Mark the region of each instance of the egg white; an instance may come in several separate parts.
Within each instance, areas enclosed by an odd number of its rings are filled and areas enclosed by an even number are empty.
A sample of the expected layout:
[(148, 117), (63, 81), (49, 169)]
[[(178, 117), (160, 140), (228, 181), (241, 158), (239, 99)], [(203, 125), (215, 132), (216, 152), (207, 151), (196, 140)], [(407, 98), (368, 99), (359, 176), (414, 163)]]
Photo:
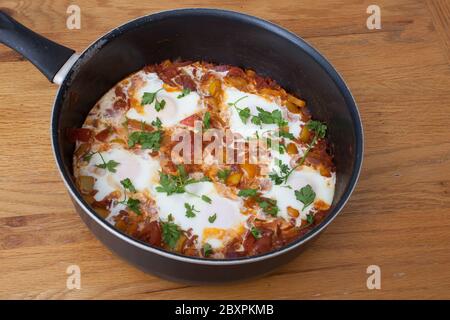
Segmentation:
[[(307, 166), (302, 166), (293, 171), (287, 180), (287, 184), (277, 185), (273, 184), (271, 189), (263, 195), (266, 197), (276, 200), (279, 211), (278, 215), (288, 220), (291, 219), (287, 211), (288, 206), (298, 210), (300, 214), (296, 222), (300, 223), (299, 219), (306, 220), (307, 218), (307, 214), (314, 210), (314, 202), (321, 201), (331, 206), (332, 201), (333, 201), (336, 177), (334, 172), (331, 177), (323, 177), (318, 170)], [(299, 190), (307, 185), (310, 185), (316, 194), (316, 197), (313, 203), (304, 208), (304, 205), (295, 197), (295, 190)], [(279, 169), (275, 162), (277, 160), (281, 160), (282, 163), (288, 165), (292, 168), (289, 164), (291, 157), (286, 154), (277, 154), (273, 158), (269, 167), (271, 171)]]
[[(153, 191), (154, 198), (159, 209), (159, 215), (161, 219), (166, 221), (171, 213), (174, 222), (184, 230), (192, 229), (192, 233), (198, 236), (198, 245), (201, 246), (207, 242), (214, 248), (223, 247), (225, 243), (223, 238), (219, 236), (211, 236), (207, 238), (204, 237), (204, 230), (210, 228), (215, 228), (225, 230), (236, 230), (236, 232), (241, 229), (248, 217), (241, 213), (240, 209), (242, 200), (234, 200), (220, 196), (217, 192), (212, 182), (201, 182), (186, 186), (187, 193), (173, 194), (169, 196), (165, 193), (158, 192), (155, 187)], [(196, 217), (187, 218), (185, 204), (186, 202), (200, 212), (195, 212)], [(212, 200), (210, 204), (198, 197), (206, 194)], [(210, 223), (208, 218), (216, 214), (216, 220)]]
[(113, 160), (119, 163), (115, 168), (116, 172), (111, 172), (105, 169), (99, 168), (95, 166), (103, 163), (99, 154), (94, 154), (87, 165), (80, 168), (79, 174), (83, 176), (91, 176), (95, 178), (94, 188), (97, 192), (94, 197), (99, 202), (112, 192), (117, 190), (122, 191), (124, 186), (121, 186), (120, 181), (129, 177), (138, 192), (144, 192), (151, 189), (152, 185), (157, 181), (158, 173), (160, 169), (160, 165), (158, 160), (152, 158), (151, 156), (144, 152), (137, 154), (122, 148), (116, 147), (107, 151), (101, 153), (101, 155), (106, 162)]
[(199, 94), (195, 92), (191, 92), (182, 98), (178, 98), (182, 91), (167, 92), (163, 87), (163, 82), (156, 73), (148, 73), (140, 72), (139, 74), (144, 81), (144, 85), (136, 91), (134, 98), (142, 105), (142, 98), (145, 92), (151, 93), (160, 90), (156, 95), (156, 99), (159, 101), (165, 100), (166, 104), (162, 110), (158, 111), (155, 108), (155, 102), (148, 104), (143, 107), (143, 112), (141, 112), (135, 108), (130, 108), (126, 114), (127, 118), (136, 120), (150, 124), (150, 123), (158, 118), (161, 120), (163, 126), (166, 127), (172, 126), (177, 124), (182, 120), (200, 111), (201, 110)]
[[(284, 110), (275, 98), (272, 102), (261, 96), (241, 91), (233, 87), (226, 87), (224, 91), (224, 100), (230, 111), (230, 129), (234, 132), (239, 134), (245, 138), (255, 136), (256, 131), (261, 135), (278, 130), (278, 126), (275, 124), (263, 124), (260, 126), (251, 122), (251, 117), (260, 114), (256, 107), (259, 107), (266, 111), (271, 112), (275, 110)], [(289, 132), (298, 137), (302, 126), (304, 124), (297, 116), (296, 119), (288, 122)], [(234, 103), (240, 99), (242, 99), (236, 105), (239, 109), (249, 108), (251, 116), (245, 124), (244, 124), (239, 116), (239, 110), (234, 106), (229, 106), (229, 103)]]

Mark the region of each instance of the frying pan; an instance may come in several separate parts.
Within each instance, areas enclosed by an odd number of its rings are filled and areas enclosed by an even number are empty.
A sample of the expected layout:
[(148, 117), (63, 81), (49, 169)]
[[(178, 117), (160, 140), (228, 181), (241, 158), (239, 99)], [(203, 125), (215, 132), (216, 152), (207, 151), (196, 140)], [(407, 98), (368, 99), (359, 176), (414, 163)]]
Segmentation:
[[(340, 76), (328, 61), (317, 51), (296, 35), (270, 22), (236, 12), (213, 9), (181, 9), (156, 13), (136, 19), (116, 28), (100, 38), (79, 55), (71, 49), (55, 43), (28, 29), (0, 10), (0, 41), (18, 52), (31, 62), (51, 81), (59, 86), (54, 103), (51, 119), (51, 134), (53, 150), (57, 165), (77, 212), (89, 228), (102, 243), (119, 256), (143, 270), (171, 280), (208, 283), (231, 281), (262, 275), (296, 257), (339, 213), (349, 198), (358, 179), (363, 157), (363, 138), (362, 125), (356, 104), (349, 90)], [(91, 108), (117, 82), (146, 65), (177, 58), (185, 60), (201, 60), (219, 64), (228, 64), (252, 69), (262, 75), (272, 78), (288, 91), (306, 100), (314, 118), (326, 122), (328, 126), (327, 137), (330, 143), (337, 171), (337, 179), (334, 199), (329, 213), (325, 219), (311, 231), (285, 247), (261, 255), (242, 258), (217, 260), (183, 256), (150, 246), (128, 236), (107, 223), (84, 201), (76, 187), (72, 173), (72, 156), (75, 145), (66, 138), (66, 129), (80, 127)]]

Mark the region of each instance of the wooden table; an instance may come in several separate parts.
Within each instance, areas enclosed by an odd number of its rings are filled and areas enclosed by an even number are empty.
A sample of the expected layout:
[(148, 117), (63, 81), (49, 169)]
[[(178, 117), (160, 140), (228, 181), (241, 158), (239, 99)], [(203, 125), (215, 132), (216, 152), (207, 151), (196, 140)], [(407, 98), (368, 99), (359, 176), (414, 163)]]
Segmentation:
[[(87, 229), (75, 212), (55, 165), (50, 145), (49, 122), (56, 86), (49, 83), (33, 66), (11, 50), (0, 45), (0, 206), (0, 298), (90, 298), (184, 299), (189, 298), (279, 299), (430, 298), (450, 298), (450, 2), (446, 0), (358, 0), (200, 1), (143, 1), (89, 0), (63, 1), (0, 0), (0, 7), (7, 8), (15, 18), (47, 37), (80, 51), (105, 32), (130, 19), (160, 10), (183, 7), (217, 7), (241, 11), (273, 21), (303, 37), (323, 53), (342, 74), (352, 91), (359, 106), (365, 130), (365, 158), (360, 181), (350, 201), (341, 214), (306, 252), (290, 263), (261, 279), (220, 286), (194, 286), (166, 281), (140, 272), (108, 251)], [(81, 30), (66, 29), (66, 7), (74, 3), (81, 7)], [(368, 30), (366, 9), (372, 3), (381, 7), (382, 30)], [(377, 264), (381, 269), (381, 290), (369, 290), (366, 286), (366, 267)], [(81, 267), (81, 290), (66, 289), (67, 267), (74, 264)]]

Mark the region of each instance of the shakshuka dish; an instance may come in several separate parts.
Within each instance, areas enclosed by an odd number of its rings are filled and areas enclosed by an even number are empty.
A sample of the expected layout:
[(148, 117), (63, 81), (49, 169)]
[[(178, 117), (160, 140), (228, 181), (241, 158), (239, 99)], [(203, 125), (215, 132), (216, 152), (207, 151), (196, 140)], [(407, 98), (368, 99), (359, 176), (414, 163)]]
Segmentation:
[(325, 123), (312, 119), (305, 101), (287, 92), (274, 81), (249, 70), (227, 65), (216, 65), (204, 62), (168, 61), (150, 65), (122, 80), (99, 100), (89, 113), (82, 127), (69, 130), (69, 136), (76, 144), (73, 159), (73, 171), (78, 190), (97, 213), (116, 228), (134, 238), (155, 247), (186, 256), (214, 259), (228, 259), (258, 255), (280, 248), (301, 237), (324, 219), (333, 201), (336, 177), (336, 172), (326, 138), (327, 127)]

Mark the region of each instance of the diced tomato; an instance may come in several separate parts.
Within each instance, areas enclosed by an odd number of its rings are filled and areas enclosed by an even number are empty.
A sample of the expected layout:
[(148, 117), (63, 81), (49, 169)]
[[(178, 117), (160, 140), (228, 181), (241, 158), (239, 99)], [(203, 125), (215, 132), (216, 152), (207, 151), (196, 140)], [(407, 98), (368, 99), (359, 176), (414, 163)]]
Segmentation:
[(124, 94), (123, 89), (122, 87), (118, 85), (117, 87), (116, 85), (115, 92), (116, 96), (121, 97), (123, 99), (127, 98), (126, 97), (125, 92)]
[(151, 245), (157, 246), (161, 246), (161, 229), (159, 224), (157, 221), (153, 221), (145, 225), (145, 226), (141, 232), (141, 239)]
[(79, 141), (84, 142), (88, 142), (90, 139), (92, 135), (92, 131), (90, 129), (82, 128), (68, 128), (67, 133), (67, 135), (70, 141), (73, 142)]
[(116, 110), (127, 109), (128, 106), (125, 100), (121, 99), (119, 99), (114, 102), (113, 107)]
[(196, 85), (192, 78), (188, 75), (184, 74), (180, 74), (175, 80), (175, 81), (186, 89), (190, 89), (191, 91), (195, 91), (196, 89)]
[(260, 238), (256, 239), (250, 232), (247, 233), (243, 243), (244, 249), (248, 255), (252, 255), (259, 254), (272, 250), (272, 238), (273, 232), (270, 230), (261, 230)]
[(268, 231), (270, 232), (262, 232), (261, 238), (257, 239), (256, 243), (254, 248), (255, 252), (254, 254), (259, 254), (267, 252), (271, 250), (272, 248), (272, 231)]
[(96, 134), (95, 138), (100, 141), (103, 142), (105, 142), (109, 136), (111, 132), (111, 128), (108, 127), (101, 131), (97, 134)]
[(180, 123), (187, 126), (194, 127), (195, 123), (195, 121), (201, 121), (200, 115), (194, 114), (180, 121)]

